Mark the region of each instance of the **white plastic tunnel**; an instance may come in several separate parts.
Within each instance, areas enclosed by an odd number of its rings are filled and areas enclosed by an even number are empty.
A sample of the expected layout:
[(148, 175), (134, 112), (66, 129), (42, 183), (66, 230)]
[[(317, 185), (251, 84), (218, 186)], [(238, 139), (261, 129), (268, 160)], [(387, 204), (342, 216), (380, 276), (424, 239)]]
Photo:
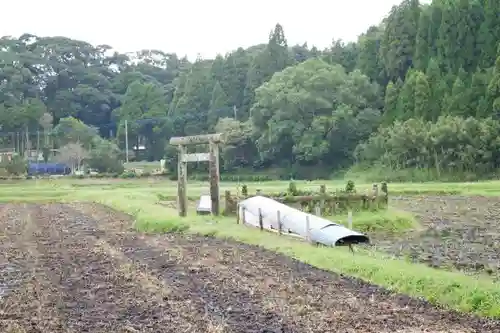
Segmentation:
[(306, 221), (309, 217), (309, 236), (312, 242), (322, 244), (328, 246), (335, 246), (364, 243), (369, 243), (369, 238), (365, 235), (349, 229), (339, 224), (334, 223), (321, 217), (306, 213), (288, 206), (269, 198), (261, 196), (255, 196), (240, 202), (238, 209), (240, 218), (243, 223), (260, 228), (259, 221), (259, 214), (262, 214), (262, 220), (263, 228), (278, 230), (279, 226), (278, 217), (281, 223), (283, 233), (291, 233), (306, 238), (308, 233), (306, 226)]

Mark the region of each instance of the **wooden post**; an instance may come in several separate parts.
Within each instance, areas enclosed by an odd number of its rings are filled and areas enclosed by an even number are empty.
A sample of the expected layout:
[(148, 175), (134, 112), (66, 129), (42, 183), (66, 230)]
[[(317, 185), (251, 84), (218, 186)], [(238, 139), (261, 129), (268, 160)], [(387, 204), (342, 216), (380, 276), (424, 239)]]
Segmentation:
[(232, 205), (231, 194), (229, 190), (226, 190), (224, 195), (224, 199), (225, 203), (224, 206), (224, 214), (227, 216), (231, 214), (233, 209), (234, 209), (234, 206)]
[(381, 185), (381, 190), (384, 194), (383, 201), (386, 206), (388, 203), (388, 187), (386, 182), (383, 182)]
[(246, 213), (245, 215), (246, 211), (245, 206), (242, 206), (241, 211), (242, 215), (241, 213), (241, 220), (242, 224), (245, 224), (246, 222)]
[(179, 145), (178, 148), (178, 212), (179, 216), (183, 217), (187, 215), (187, 193), (186, 189), (187, 183), (187, 164), (184, 160), (184, 156), (186, 152), (186, 147), (183, 145)]
[(310, 230), (310, 218), (308, 214), (306, 217), (306, 241), (309, 242), (311, 241)]
[(259, 217), (259, 225), (261, 232), (263, 229), (263, 219), (262, 210), (260, 207), (258, 213), (259, 214), (258, 219)]
[(218, 146), (219, 145), (210, 140), (209, 146), (210, 162), (209, 168), (210, 176), (210, 190), (212, 214), (218, 217), (220, 210), (220, 206), (219, 199), (220, 201), (219, 186), (220, 179), (219, 168), (219, 150)]
[(280, 210), (277, 211), (277, 215), (278, 231), (279, 235), (282, 235), (282, 228), (281, 215)]
[(378, 209), (378, 197), (379, 193), (378, 184), (373, 184), (373, 190), (372, 188), (373, 193), (372, 194), (372, 198), (370, 202), (370, 207), (371, 209), (376, 208)]
[(237, 217), (236, 222), (238, 224), (240, 224), (240, 205), (238, 202), (237, 206), (236, 210), (237, 208), (236, 217)]
[[(320, 201), (320, 214), (316, 214), (318, 215), (322, 215), (325, 214), (325, 201), (326, 200), (322, 199)], [(325, 194), (326, 196), (326, 185), (322, 184), (324, 185), (320, 185), (320, 194), (324, 196)]]

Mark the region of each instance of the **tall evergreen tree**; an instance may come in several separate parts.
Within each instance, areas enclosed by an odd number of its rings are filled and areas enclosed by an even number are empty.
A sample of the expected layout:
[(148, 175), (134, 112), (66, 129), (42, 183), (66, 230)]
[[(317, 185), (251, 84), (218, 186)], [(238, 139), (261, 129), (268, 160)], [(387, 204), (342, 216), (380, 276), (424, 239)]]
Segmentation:
[(465, 84), (459, 76), (457, 76), (452, 88), (451, 93), (447, 102), (446, 108), (445, 109), (447, 114), (451, 115), (458, 116), (466, 117), (470, 115), (469, 110), (469, 93), (467, 88)]
[(402, 80), (398, 80), (395, 84), (391, 80), (388, 84), (386, 88), (383, 115), (384, 120), (384, 124), (390, 124), (396, 119), (398, 110), (398, 98), (402, 84)]
[(479, 69), (473, 74), (470, 89), (470, 109), (476, 113), (473, 115), (479, 118), (483, 118), (488, 116), (488, 104), (486, 96), (486, 93), (488, 85), (488, 78), (486, 74)]
[(404, 78), (408, 69), (412, 66), (417, 34), (418, 23), (420, 12), (419, 0), (405, 0), (398, 6), (393, 7), (387, 20), (383, 38), (381, 42), (381, 54), (386, 72), (389, 79), (394, 80), (398, 78)]
[(498, 51), (498, 55), (495, 63), (495, 67), (493, 72), (493, 76), (488, 86), (487, 95), (488, 107), (491, 112), (496, 115), (500, 115), (500, 45)]
[(415, 84), (416, 78), (415, 71), (408, 71), (406, 78), (400, 92), (398, 99), (398, 104), (397, 108), (398, 112), (397, 119), (403, 120), (410, 119), (414, 115), (415, 105)]
[(414, 101), (414, 117), (419, 118), (429, 118), (430, 111), (430, 98), (431, 100), (430, 87), (427, 78), (425, 74), (419, 71), (415, 73)]
[(451, 72), (458, 69), (455, 66), (454, 59), (456, 59), (458, 55), (460, 46), (458, 43), (458, 32), (457, 28), (459, 22), (455, 3), (451, 1), (449, 2), (443, 2), (441, 5), (443, 9), (442, 11), (441, 22), (439, 29), (438, 39), (437, 43), (439, 64), (447, 71)]
[(243, 112), (247, 117), (255, 98), (255, 90), (261, 85), (269, 80), (273, 74), (282, 70), (292, 63), (292, 59), (290, 56), (287, 43), (282, 26), (278, 23), (270, 34), (268, 43), (266, 46), (253, 60), (248, 71), (246, 85), (244, 91), (243, 102), (241, 107)]
[(229, 105), (229, 99), (227, 95), (218, 80), (213, 89), (210, 104), (207, 120), (208, 120), (208, 126), (210, 130), (213, 130), (220, 119), (226, 117), (233, 117), (233, 107)]
[(496, 57), (496, 51), (497, 44), (500, 39), (500, 16), (497, 14), (500, 13), (500, 3), (496, 0), (483, 0), (483, 6), (484, 18), (480, 26), (477, 41), (477, 47), (480, 51), (481, 55), (480, 62), (480, 66), (484, 68), (489, 67), (494, 65)]
[(430, 39), (430, 30), (431, 20), (430, 16), (431, 12), (428, 7), (427, 9), (422, 11), (419, 19), (418, 28), (416, 39), (415, 54), (413, 63), (415, 68), (419, 70), (426, 70), (427, 66), (429, 60), (432, 42)]
[(429, 105), (430, 109), (428, 120), (437, 120), (437, 119), (441, 113), (443, 96), (446, 90), (446, 84), (443, 79), (441, 73), (440, 69), (437, 62), (435, 58), (431, 58), (428, 63), (428, 65), (425, 73), (429, 84), (431, 94), (430, 101)]

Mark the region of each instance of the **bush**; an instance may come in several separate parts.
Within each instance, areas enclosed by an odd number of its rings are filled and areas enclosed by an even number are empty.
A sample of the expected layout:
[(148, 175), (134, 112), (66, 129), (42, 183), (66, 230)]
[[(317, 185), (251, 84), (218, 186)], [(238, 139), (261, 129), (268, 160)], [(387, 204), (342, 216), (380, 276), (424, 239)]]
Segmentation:
[(294, 196), (297, 196), (298, 194), (298, 190), (295, 182), (291, 181), (289, 184), (287, 194)]
[(18, 155), (14, 155), (10, 161), (5, 161), (1, 163), (0, 168), (4, 169), (7, 174), (16, 176), (23, 175), (27, 173), (28, 166), (26, 161), (22, 157)]
[(138, 175), (135, 172), (131, 171), (127, 171), (123, 172), (120, 176), (120, 178), (124, 179), (137, 178)]
[(389, 182), (393, 183), (406, 182), (427, 182), (431, 181), (448, 182), (464, 182), (477, 181), (483, 179), (498, 179), (498, 175), (494, 174), (476, 174), (469, 172), (447, 172), (443, 171), (438, 175), (435, 169), (412, 168), (404, 169), (393, 169), (378, 164), (367, 167), (362, 165), (356, 165), (350, 168), (345, 176), (347, 178), (356, 179), (362, 182)]
[(121, 152), (117, 146), (113, 143), (109, 141), (105, 140), (101, 138), (94, 139), (94, 144), (95, 148), (91, 152), (88, 162), (89, 167), (96, 170), (101, 173), (112, 173), (121, 174), (125, 171), (123, 164), (121, 160)]
[(248, 188), (246, 184), (242, 185), (242, 195), (245, 197), (249, 196), (248, 195)]
[(356, 192), (355, 187), (354, 181), (350, 180), (349, 180), (346, 185), (345, 190), (345, 192), (349, 193), (353, 193)]
[[(220, 174), (220, 180), (226, 182), (260, 182), (276, 180), (271, 177), (267, 175), (261, 174), (254, 175), (246, 174), (241, 175), (233, 174)], [(188, 175), (188, 180), (201, 181), (208, 182), (210, 178), (208, 173), (204, 174), (194, 174)], [(167, 177), (171, 180), (177, 180), (177, 174), (171, 174)]]

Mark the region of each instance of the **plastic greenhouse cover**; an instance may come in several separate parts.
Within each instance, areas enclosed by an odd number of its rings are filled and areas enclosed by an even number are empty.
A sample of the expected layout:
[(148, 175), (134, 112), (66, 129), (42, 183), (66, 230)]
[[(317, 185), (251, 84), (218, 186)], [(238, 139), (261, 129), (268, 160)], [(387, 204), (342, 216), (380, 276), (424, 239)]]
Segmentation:
[(239, 216), (243, 219), (245, 223), (259, 228), (259, 209), (262, 216), (263, 228), (279, 230), (278, 213), (281, 221), (283, 233), (293, 233), (301, 236), (305, 238), (308, 232), (306, 229), (306, 220), (309, 216), (309, 233), (313, 242), (319, 243), (330, 246), (335, 245), (340, 245), (352, 243), (365, 243), (369, 242), (369, 238), (362, 234), (318, 216), (303, 212), (297, 209), (293, 208), (269, 198), (261, 196), (254, 196), (239, 203)]

